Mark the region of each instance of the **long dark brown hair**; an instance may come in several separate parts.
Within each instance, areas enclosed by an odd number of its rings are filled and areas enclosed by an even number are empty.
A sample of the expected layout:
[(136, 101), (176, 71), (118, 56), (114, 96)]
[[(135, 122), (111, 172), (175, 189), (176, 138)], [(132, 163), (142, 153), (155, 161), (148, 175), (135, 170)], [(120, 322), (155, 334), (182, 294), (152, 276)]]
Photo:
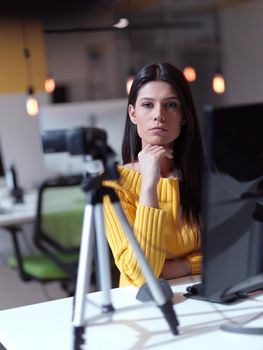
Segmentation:
[[(201, 229), (201, 179), (202, 173), (203, 151), (202, 141), (195, 107), (189, 86), (182, 72), (170, 63), (153, 63), (144, 67), (137, 73), (130, 90), (128, 101), (128, 106), (131, 105), (135, 106), (139, 91), (146, 83), (154, 81), (163, 81), (169, 83), (173, 88), (177, 94), (181, 103), (183, 118), (186, 122), (182, 127), (180, 135), (174, 142), (173, 147), (175, 156), (174, 161), (175, 168), (181, 176), (180, 187), (180, 196), (182, 211), (182, 217), (189, 223), (196, 223)], [(131, 122), (127, 107), (127, 112), (125, 128), (122, 146), (122, 154), (123, 164), (133, 162), (138, 159), (138, 154), (142, 148), (141, 138), (138, 135), (136, 125)]]

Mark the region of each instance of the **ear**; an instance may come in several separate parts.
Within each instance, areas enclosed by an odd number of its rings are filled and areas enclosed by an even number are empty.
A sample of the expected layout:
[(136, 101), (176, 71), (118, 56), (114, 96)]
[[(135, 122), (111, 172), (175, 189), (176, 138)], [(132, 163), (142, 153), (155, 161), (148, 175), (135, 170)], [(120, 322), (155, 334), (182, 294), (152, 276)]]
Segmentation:
[(130, 119), (133, 124), (137, 124), (137, 122), (135, 114), (135, 109), (133, 105), (129, 104), (128, 109), (128, 111)]

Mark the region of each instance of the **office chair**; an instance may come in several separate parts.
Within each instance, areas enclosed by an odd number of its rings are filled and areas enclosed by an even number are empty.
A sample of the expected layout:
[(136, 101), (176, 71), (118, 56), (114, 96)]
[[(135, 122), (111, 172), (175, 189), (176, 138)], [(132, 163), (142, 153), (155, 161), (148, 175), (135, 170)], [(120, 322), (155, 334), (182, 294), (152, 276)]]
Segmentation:
[(18, 237), (21, 228), (17, 226), (13, 226), (9, 231), (12, 235), (12, 239), (14, 248), (14, 256), (8, 258), (7, 262), (10, 267), (17, 268), (21, 279), (26, 282), (34, 280), (43, 283), (58, 281), (61, 283), (61, 287), (66, 291), (68, 295), (73, 295), (77, 273), (79, 250), (82, 227), (82, 221), (85, 204), (85, 195), (80, 186), (82, 176), (74, 176), (65, 178), (45, 180), (38, 189), (38, 197), (36, 217), (34, 224), (33, 237), (33, 243), (37, 253), (26, 255), (22, 255)]

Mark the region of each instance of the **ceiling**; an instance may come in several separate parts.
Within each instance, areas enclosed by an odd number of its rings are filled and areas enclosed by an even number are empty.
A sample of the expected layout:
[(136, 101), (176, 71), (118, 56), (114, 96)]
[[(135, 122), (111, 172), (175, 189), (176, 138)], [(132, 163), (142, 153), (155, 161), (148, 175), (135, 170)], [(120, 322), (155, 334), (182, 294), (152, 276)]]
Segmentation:
[(193, 13), (210, 11), (216, 8), (223, 8), (231, 6), (236, 6), (252, 0), (74, 0), (69, 2), (64, 0), (45, 0), (41, 1), (33, 0), (9, 0), (1, 2), (0, 14), (11, 14), (26, 15), (46, 17), (72, 15), (75, 13), (81, 13), (84, 11), (89, 18), (96, 16), (97, 18), (101, 16), (104, 17), (106, 13), (112, 12), (117, 16), (134, 16), (139, 14), (150, 17), (168, 8), (169, 10), (178, 14)]
[[(116, 30), (113, 26), (121, 17), (125, 17), (129, 19), (130, 25), (124, 30), (145, 29), (168, 29), (172, 28), (181, 29), (200, 29), (202, 26), (207, 32), (207, 27), (211, 27), (211, 15), (215, 14), (217, 10), (238, 6), (246, 2), (256, 0), (73, 0), (71, 4), (66, 7), (62, 0), (45, 0), (34, 5), (35, 14), (43, 16), (44, 31), (46, 34), (71, 32), (82, 32), (112, 30)], [(23, 4), (27, 4), (31, 2), (30, 0), (23, 0)], [(52, 4), (56, 4), (55, 8)], [(22, 10), (21, 7), (17, 8)]]
[(72, 13), (77, 12), (84, 10), (88, 10), (91, 12), (98, 11), (116, 2), (116, 0), (75, 0), (71, 1), (59, 0), (45, 0), (41, 1), (33, 0), (9, 0), (5, 1), (2, 1), (1, 4), (0, 14), (5, 15), (15, 15), (36, 16), (40, 17), (47, 16), (59, 16)]

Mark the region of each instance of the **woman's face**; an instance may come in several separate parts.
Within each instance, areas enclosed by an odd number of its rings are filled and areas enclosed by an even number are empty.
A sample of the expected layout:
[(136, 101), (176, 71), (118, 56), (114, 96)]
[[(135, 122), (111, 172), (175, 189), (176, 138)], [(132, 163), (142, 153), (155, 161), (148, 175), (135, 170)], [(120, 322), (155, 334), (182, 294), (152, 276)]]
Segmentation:
[(146, 84), (139, 90), (135, 106), (129, 105), (129, 115), (132, 122), (137, 125), (137, 131), (142, 141), (142, 148), (149, 144), (152, 145), (161, 145), (170, 147), (175, 139), (180, 135), (181, 127), (184, 122), (182, 114), (181, 104), (177, 94), (169, 83), (158, 81), (154, 81)]

